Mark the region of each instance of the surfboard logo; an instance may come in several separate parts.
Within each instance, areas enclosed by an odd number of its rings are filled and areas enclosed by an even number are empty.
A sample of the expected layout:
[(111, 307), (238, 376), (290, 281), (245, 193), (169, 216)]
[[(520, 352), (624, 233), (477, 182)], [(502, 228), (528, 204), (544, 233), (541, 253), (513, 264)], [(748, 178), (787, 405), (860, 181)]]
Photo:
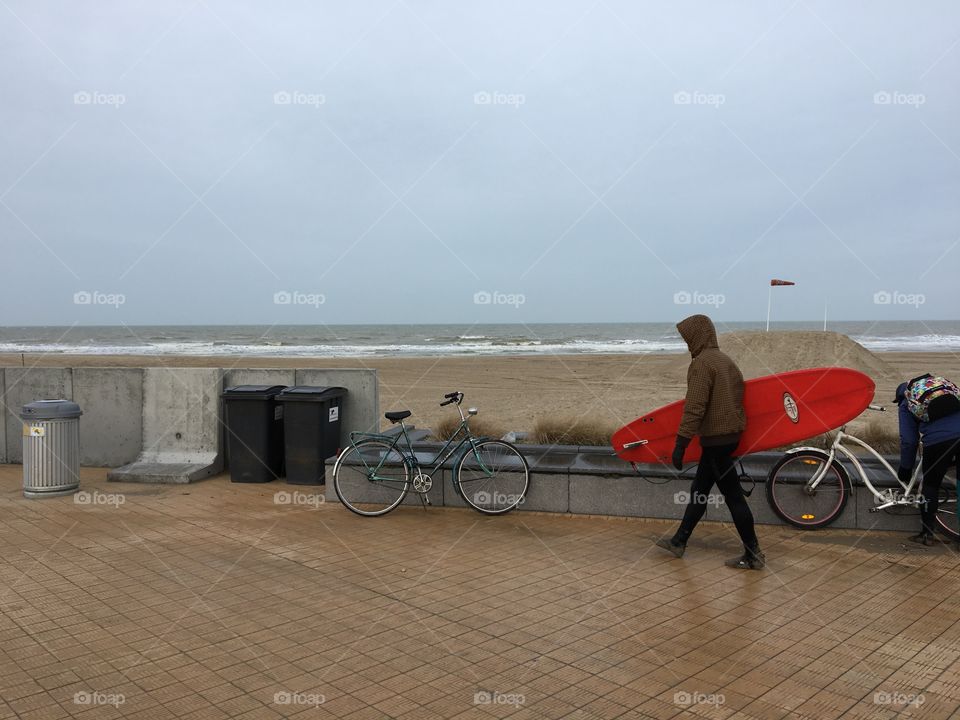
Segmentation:
[(785, 392), (783, 395), (783, 404), (784, 410), (787, 416), (793, 423), (797, 423), (799, 420), (799, 410), (796, 402), (789, 392)]

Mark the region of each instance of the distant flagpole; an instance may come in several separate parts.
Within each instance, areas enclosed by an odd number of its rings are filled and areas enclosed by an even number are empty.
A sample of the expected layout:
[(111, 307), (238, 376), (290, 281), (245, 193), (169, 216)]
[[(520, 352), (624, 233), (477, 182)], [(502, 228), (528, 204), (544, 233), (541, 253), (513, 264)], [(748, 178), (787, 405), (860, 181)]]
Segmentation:
[(795, 282), (791, 281), (776, 279), (771, 279), (768, 291), (768, 303), (766, 325), (766, 331), (769, 332), (772, 300), (772, 288), (775, 286), (791, 286), (795, 285)]
[(824, 308), (824, 312), (823, 331), (826, 332), (827, 328), (827, 302), (825, 299)]

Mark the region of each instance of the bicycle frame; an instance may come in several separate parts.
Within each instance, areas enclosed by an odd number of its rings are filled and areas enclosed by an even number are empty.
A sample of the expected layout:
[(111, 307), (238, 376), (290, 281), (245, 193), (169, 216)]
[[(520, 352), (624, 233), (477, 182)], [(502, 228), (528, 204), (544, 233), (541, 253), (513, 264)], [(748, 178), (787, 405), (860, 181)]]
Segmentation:
[[(899, 479), (897, 472), (873, 447), (856, 437), (845, 432), (845, 426), (840, 429), (831, 446), (828, 455), (828, 459), (807, 484), (808, 490), (815, 490), (821, 481), (826, 475), (831, 465), (839, 454), (852, 464), (859, 478), (878, 501), (887, 500), (884, 504), (878, 505), (876, 509), (883, 509), (899, 503), (887, 497), (871, 483), (868, 475), (856, 455), (842, 443), (848, 441), (868, 451), (886, 470), (896, 481), (903, 491), (903, 499), (911, 498), (916, 484), (918, 496), (922, 485), (920, 467), (918, 463), (909, 482), (905, 483)], [(801, 447), (789, 451), (794, 452), (802, 450), (821, 450), (813, 447)]]
[[(483, 471), (489, 475), (493, 474), (484, 465), (476, 449), (477, 438), (470, 432), (467, 419), (458, 405), (461, 421), (457, 429), (445, 443), (434, 459), (432, 465), (426, 466), (431, 475), (441, 468), (445, 462), (462, 450), (464, 454), (470, 449), (474, 450), (475, 456)], [(376, 439), (389, 442), (391, 451), (395, 450), (408, 465), (419, 475), (424, 468), (414, 450), (405, 425), (401, 419), (400, 424), (401, 432), (390, 436), (379, 433), (351, 432), (351, 443), (355, 444), (357, 438)], [(394, 478), (378, 478), (377, 473), (387, 460), (388, 451), (373, 470), (370, 479), (394, 483)], [(406, 453), (400, 446), (401, 436), (406, 444)], [(422, 494), (427, 491), (414, 490)], [(462, 432), (463, 436), (457, 441)]]

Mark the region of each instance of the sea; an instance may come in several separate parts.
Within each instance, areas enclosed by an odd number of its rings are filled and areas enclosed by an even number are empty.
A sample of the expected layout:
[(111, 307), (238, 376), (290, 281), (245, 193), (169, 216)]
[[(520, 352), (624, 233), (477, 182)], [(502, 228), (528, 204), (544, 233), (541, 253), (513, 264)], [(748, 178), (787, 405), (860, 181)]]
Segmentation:
[[(477, 324), (257, 325), (0, 327), (0, 353), (110, 354), (222, 356), (257, 356), (388, 357), (568, 354), (611, 354), (678, 353), (687, 350), (673, 323), (561, 323), (553, 324)], [(829, 323), (826, 329), (848, 335), (872, 351), (960, 351), (960, 321), (847, 321)], [(778, 322), (770, 330), (823, 330), (822, 322)], [(717, 323), (719, 332), (765, 329), (762, 322)]]

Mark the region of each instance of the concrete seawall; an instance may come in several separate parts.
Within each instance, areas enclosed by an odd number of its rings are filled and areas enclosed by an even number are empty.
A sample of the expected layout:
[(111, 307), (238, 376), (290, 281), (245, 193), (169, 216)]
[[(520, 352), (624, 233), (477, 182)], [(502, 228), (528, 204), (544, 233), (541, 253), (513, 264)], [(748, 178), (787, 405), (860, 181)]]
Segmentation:
[[(613, 455), (610, 448), (574, 446), (519, 445), (527, 459), (531, 472), (530, 486), (525, 502), (518, 510), (578, 514), (675, 519), (682, 518), (695, 467), (691, 465), (681, 475), (668, 466), (638, 466), (642, 474), (635, 472), (630, 465)], [(831, 527), (867, 530), (919, 530), (919, 515), (916, 510), (903, 508), (892, 512), (869, 512), (875, 504), (873, 494), (854, 481), (853, 491), (843, 512)], [(766, 498), (765, 483), (770, 468), (783, 456), (779, 453), (758, 453), (742, 459), (744, 471), (756, 483), (747, 499), (756, 521), (762, 524), (785, 524), (770, 508)], [(433, 474), (433, 487), (428, 494), (434, 506), (467, 507), (452, 483), (453, 460), (448, 460), (438, 472)], [(884, 477), (882, 467), (873, 459), (861, 459), (871, 481), (878, 488), (891, 487), (895, 481)], [(705, 520), (731, 521), (720, 494), (715, 491), (711, 495)], [(417, 455), (425, 470), (443, 445), (431, 442), (413, 443)], [(331, 483), (333, 460), (328, 462), (326, 502), (339, 502)], [(420, 497), (411, 492), (403, 502), (408, 505), (421, 505)], [(746, 490), (751, 490), (751, 481), (745, 480), (741, 483)]]
[(379, 427), (379, 397), (376, 371), (367, 369), (274, 369), (142, 368), (70, 368), (10, 367), (0, 369), (0, 397), (4, 406), (0, 423), (0, 463), (22, 463), (22, 423), (19, 413), (23, 405), (34, 400), (62, 398), (78, 402), (84, 414), (80, 420), (81, 464), (85, 466), (114, 467), (140, 462), (209, 464), (214, 473), (221, 468), (225, 457), (219, 395), (224, 387), (246, 384), (343, 386), (348, 390), (341, 429), (345, 439), (351, 431), (376, 431)]

